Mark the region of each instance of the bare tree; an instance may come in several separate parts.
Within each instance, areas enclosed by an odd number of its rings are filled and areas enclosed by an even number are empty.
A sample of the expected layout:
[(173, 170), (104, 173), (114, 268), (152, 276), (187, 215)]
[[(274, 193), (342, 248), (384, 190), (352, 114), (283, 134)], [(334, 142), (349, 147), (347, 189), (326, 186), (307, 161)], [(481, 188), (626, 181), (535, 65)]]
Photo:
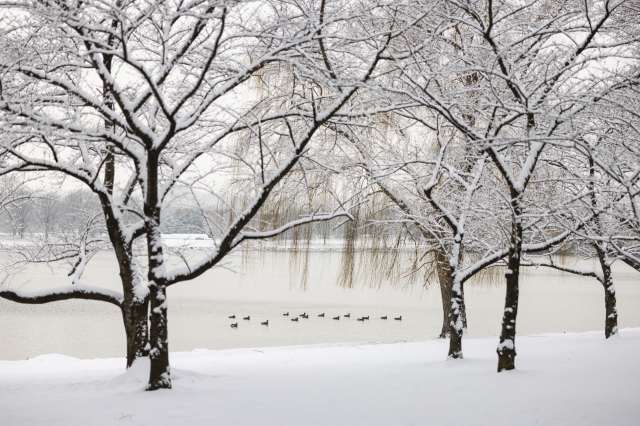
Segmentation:
[(12, 177), (0, 176), (0, 218), (3, 218), (11, 229), (14, 236), (17, 230), (21, 238), (25, 230), (29, 224), (29, 219), (32, 213), (32, 205), (38, 195), (38, 191), (29, 186), (36, 183), (36, 177), (32, 176)]
[(60, 218), (63, 209), (55, 194), (49, 194), (42, 199), (42, 200), (38, 202), (38, 219), (44, 233), (45, 241), (49, 235), (53, 230), (55, 225)]

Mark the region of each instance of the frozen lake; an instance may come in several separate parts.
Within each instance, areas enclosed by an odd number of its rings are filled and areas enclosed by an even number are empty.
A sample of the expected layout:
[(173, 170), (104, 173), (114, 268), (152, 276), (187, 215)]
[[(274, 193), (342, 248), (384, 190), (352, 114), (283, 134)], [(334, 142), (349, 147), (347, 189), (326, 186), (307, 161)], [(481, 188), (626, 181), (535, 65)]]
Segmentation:
[[(426, 289), (418, 285), (406, 288), (388, 283), (376, 289), (361, 285), (348, 289), (336, 285), (341, 255), (335, 252), (310, 252), (308, 260), (308, 281), (305, 290), (289, 266), (293, 254), (284, 252), (248, 252), (243, 263), (239, 256), (228, 263), (236, 272), (218, 268), (191, 282), (178, 284), (169, 289), (170, 351), (188, 351), (199, 348), (220, 349), (340, 342), (422, 340), (436, 338), (441, 330), (441, 299), (437, 285)], [(0, 359), (13, 360), (51, 353), (58, 353), (80, 358), (121, 357), (125, 355), (125, 338), (119, 310), (110, 304), (90, 301), (65, 301), (42, 305), (22, 305), (0, 299)], [(556, 271), (528, 269), (521, 287), (520, 308), (517, 327), (519, 335), (554, 332), (604, 330), (603, 288), (595, 279), (560, 274)], [(505, 288), (501, 285), (467, 285), (465, 289), (470, 335), (480, 337), (499, 335)], [(640, 327), (640, 275), (618, 261), (614, 266), (614, 277), (618, 297), (619, 327)], [(82, 280), (87, 284), (119, 289), (119, 277), (113, 254), (101, 253), (93, 259)], [(66, 273), (39, 267), (15, 278), (10, 285), (27, 290), (69, 283)], [(309, 313), (309, 319), (289, 320), (304, 312)], [(369, 315), (371, 320), (359, 323), (355, 317)], [(238, 321), (238, 329), (232, 329), (229, 324)], [(402, 315), (402, 322), (390, 319)], [(259, 323), (269, 319), (269, 327)], [(250, 314), (251, 321), (241, 320)], [(237, 320), (227, 319), (235, 313)], [(342, 318), (338, 321), (331, 318), (338, 315)], [(380, 320), (386, 314), (390, 320)], [(343, 318), (349, 312), (352, 318)]]

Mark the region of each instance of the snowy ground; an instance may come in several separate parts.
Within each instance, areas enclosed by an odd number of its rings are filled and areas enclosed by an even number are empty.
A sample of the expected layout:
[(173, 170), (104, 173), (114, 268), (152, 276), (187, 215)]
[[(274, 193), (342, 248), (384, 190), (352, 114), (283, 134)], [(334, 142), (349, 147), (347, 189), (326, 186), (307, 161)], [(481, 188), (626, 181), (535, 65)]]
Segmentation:
[(518, 338), (517, 371), (496, 374), (496, 339), (465, 339), (465, 360), (444, 362), (448, 343), (439, 340), (381, 344), (361, 343), (217, 351), (199, 350), (188, 353), (171, 353), (175, 389), (168, 391), (142, 392), (147, 366), (140, 364), (123, 375), (124, 359), (81, 360), (59, 355), (42, 356), (26, 361), (0, 361), (0, 422), (3, 426), (22, 425), (293, 425), (581, 425), (640, 425), (640, 328), (622, 330), (620, 337), (605, 341), (602, 332), (539, 335)]

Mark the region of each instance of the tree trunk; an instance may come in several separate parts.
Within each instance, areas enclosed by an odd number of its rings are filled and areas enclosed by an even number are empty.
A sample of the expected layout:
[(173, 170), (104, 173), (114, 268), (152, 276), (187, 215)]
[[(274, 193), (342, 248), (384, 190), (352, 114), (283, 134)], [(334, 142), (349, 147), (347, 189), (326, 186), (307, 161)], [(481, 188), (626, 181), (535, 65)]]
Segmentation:
[(443, 314), (442, 329), (439, 338), (444, 339), (450, 337), (450, 327), (451, 299), (451, 288), (453, 284), (450, 271), (447, 260), (442, 251), (438, 250), (436, 252), (436, 267), (442, 299)]
[(162, 246), (158, 227), (153, 230), (149, 229), (149, 275), (150, 305), (150, 320), (151, 325), (150, 334), (150, 375), (147, 390), (170, 389), (171, 385), (169, 361), (167, 314), (166, 286), (164, 278), (161, 272), (164, 268), (162, 257)]
[(162, 283), (150, 283), (150, 288), (151, 292), (150, 296), (151, 320), (150, 343), (151, 349), (149, 353), (150, 361), (150, 375), (147, 390), (167, 389), (171, 388), (168, 341), (167, 314), (166, 291), (166, 286)]
[(603, 274), (603, 283), (605, 294), (605, 306), (606, 310), (605, 331), (605, 335), (607, 339), (612, 336), (618, 334), (617, 319), (617, 313), (615, 289), (610, 265), (607, 261), (606, 252), (600, 248), (599, 244), (594, 244)]
[[(131, 367), (136, 358), (141, 357), (148, 356), (148, 313), (149, 299), (144, 295), (140, 295), (141, 286), (137, 270), (133, 263), (133, 256), (130, 249), (121, 241), (120, 236), (116, 231), (110, 229), (111, 239), (113, 243), (120, 270), (120, 275), (123, 288), (124, 299), (121, 307), (127, 342), (127, 368)], [(107, 220), (113, 219), (107, 214)]]
[(110, 239), (113, 245), (118, 263), (124, 298), (121, 308), (127, 341), (127, 368), (131, 367), (136, 358), (148, 355), (148, 296), (140, 294), (142, 287), (137, 269), (135, 265), (130, 245), (124, 242), (125, 237), (121, 234), (118, 221), (114, 218), (107, 197), (100, 197)]
[(127, 343), (127, 368), (131, 367), (137, 358), (148, 356), (149, 352), (148, 343), (148, 301), (130, 300), (126, 296), (123, 304), (122, 311), (125, 328)]
[(464, 293), (464, 283), (462, 283), (460, 287), (460, 298), (459, 303), (460, 311), (460, 315), (462, 322), (463, 330), (463, 334), (467, 334), (467, 326), (466, 305)]
[(463, 358), (462, 347), (462, 338), (466, 329), (465, 323), (463, 319), (465, 318), (464, 309), (464, 303), (463, 284), (456, 280), (453, 284), (451, 290), (451, 305), (449, 317), (450, 333), (450, 344), (448, 358)]
[[(458, 243), (454, 245), (452, 255), (458, 256), (455, 263), (449, 262), (449, 268), (452, 283), (451, 290), (451, 304), (449, 317), (450, 333), (450, 345), (448, 357), (454, 359), (463, 357), (462, 346), (462, 338), (466, 329), (466, 313), (464, 309), (464, 299), (463, 284), (457, 270), (460, 266), (462, 255), (462, 245)], [(459, 234), (455, 237), (458, 242), (463, 241), (463, 236)]]
[(167, 314), (166, 281), (166, 273), (163, 256), (163, 250), (160, 227), (161, 202), (158, 197), (158, 155), (149, 152), (147, 163), (147, 191), (144, 209), (147, 232), (147, 242), (149, 269), (148, 273), (150, 296), (150, 317), (151, 321), (150, 340), (150, 374), (147, 390), (167, 389), (171, 388), (168, 341)]
[[(436, 253), (436, 268), (439, 281), (442, 299), (443, 315), (442, 329), (439, 338), (450, 338), (451, 312), (452, 301), (451, 292), (453, 284), (453, 280), (448, 261), (444, 253), (438, 250)], [(464, 297), (464, 286), (461, 286), (461, 297), (458, 303), (463, 328), (466, 332), (467, 326), (466, 307)]]
[(508, 257), (508, 267), (505, 274), (506, 278), (506, 292), (505, 305), (502, 322), (502, 328), (499, 345), (497, 351), (499, 357), (498, 368), (498, 372), (505, 370), (511, 370), (515, 368), (515, 361), (516, 351), (515, 347), (516, 327), (516, 321), (519, 297), (519, 276), (522, 248), (522, 238), (523, 230), (521, 224), (522, 209), (520, 202), (520, 194), (516, 194), (512, 193), (512, 206), (514, 214), (512, 226), (512, 232)]

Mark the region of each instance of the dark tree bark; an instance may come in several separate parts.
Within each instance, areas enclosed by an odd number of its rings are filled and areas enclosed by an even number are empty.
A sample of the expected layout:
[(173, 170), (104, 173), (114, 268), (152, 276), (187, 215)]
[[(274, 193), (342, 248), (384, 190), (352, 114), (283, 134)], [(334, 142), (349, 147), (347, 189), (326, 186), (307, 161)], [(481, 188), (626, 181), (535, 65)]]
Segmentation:
[(467, 326), (466, 305), (464, 291), (464, 282), (462, 282), (460, 286), (460, 299), (459, 303), (460, 309), (460, 314), (464, 331), (465, 334), (467, 331)]
[(637, 271), (640, 272), (640, 264), (636, 262), (632, 259), (626, 258), (627, 257), (622, 257), (620, 260)]
[(133, 295), (129, 291), (125, 295), (122, 307), (122, 313), (126, 336), (127, 358), (127, 368), (131, 367), (137, 358), (148, 356), (149, 350), (147, 346), (149, 341), (148, 334), (148, 298), (141, 300)]
[(437, 271), (441, 294), (443, 311), (442, 329), (439, 338), (443, 339), (450, 337), (451, 294), (451, 290), (453, 283), (451, 276), (450, 269), (446, 258), (442, 252), (439, 249), (436, 253)]
[[(598, 277), (604, 287), (605, 297), (605, 311), (606, 315), (605, 324), (605, 335), (607, 339), (618, 332), (617, 323), (617, 312), (615, 290), (610, 264), (607, 261), (606, 245), (593, 241), (592, 246), (596, 251), (602, 272), (602, 277)], [(591, 203), (595, 217), (594, 219), (598, 233), (604, 235), (601, 223), (596, 196), (595, 183), (594, 185), (596, 175), (593, 157), (589, 157), (590, 173), (590, 181), (589, 186), (591, 194)]]
[(171, 389), (169, 358), (167, 317), (166, 286), (164, 282), (156, 277), (157, 281), (150, 281), (151, 316), (150, 314), (151, 324), (150, 343), (151, 349), (149, 353), (149, 357), (151, 362), (149, 382), (146, 390)]
[(147, 188), (144, 209), (147, 232), (147, 242), (149, 265), (148, 277), (150, 294), (150, 321), (151, 325), (150, 336), (150, 348), (149, 356), (151, 361), (149, 383), (146, 390), (171, 389), (169, 358), (167, 317), (166, 279), (160, 226), (161, 202), (158, 196), (158, 153), (149, 152), (147, 163)]
[(512, 225), (512, 230), (508, 258), (506, 275), (506, 292), (505, 305), (502, 322), (502, 329), (499, 344), (497, 350), (499, 358), (497, 371), (510, 370), (515, 369), (515, 360), (516, 352), (515, 348), (516, 326), (516, 320), (518, 308), (519, 296), (519, 274), (522, 250), (522, 239), (523, 231), (521, 223), (522, 209), (520, 200), (521, 194), (512, 189), (511, 194), (512, 199), (511, 203), (514, 215)]
[(610, 265), (607, 261), (606, 253), (598, 244), (594, 244), (603, 274), (603, 279), (602, 284), (604, 288), (605, 298), (605, 310), (606, 314), (605, 327), (605, 335), (607, 339), (612, 336), (618, 333), (617, 320), (617, 311), (615, 289)]

